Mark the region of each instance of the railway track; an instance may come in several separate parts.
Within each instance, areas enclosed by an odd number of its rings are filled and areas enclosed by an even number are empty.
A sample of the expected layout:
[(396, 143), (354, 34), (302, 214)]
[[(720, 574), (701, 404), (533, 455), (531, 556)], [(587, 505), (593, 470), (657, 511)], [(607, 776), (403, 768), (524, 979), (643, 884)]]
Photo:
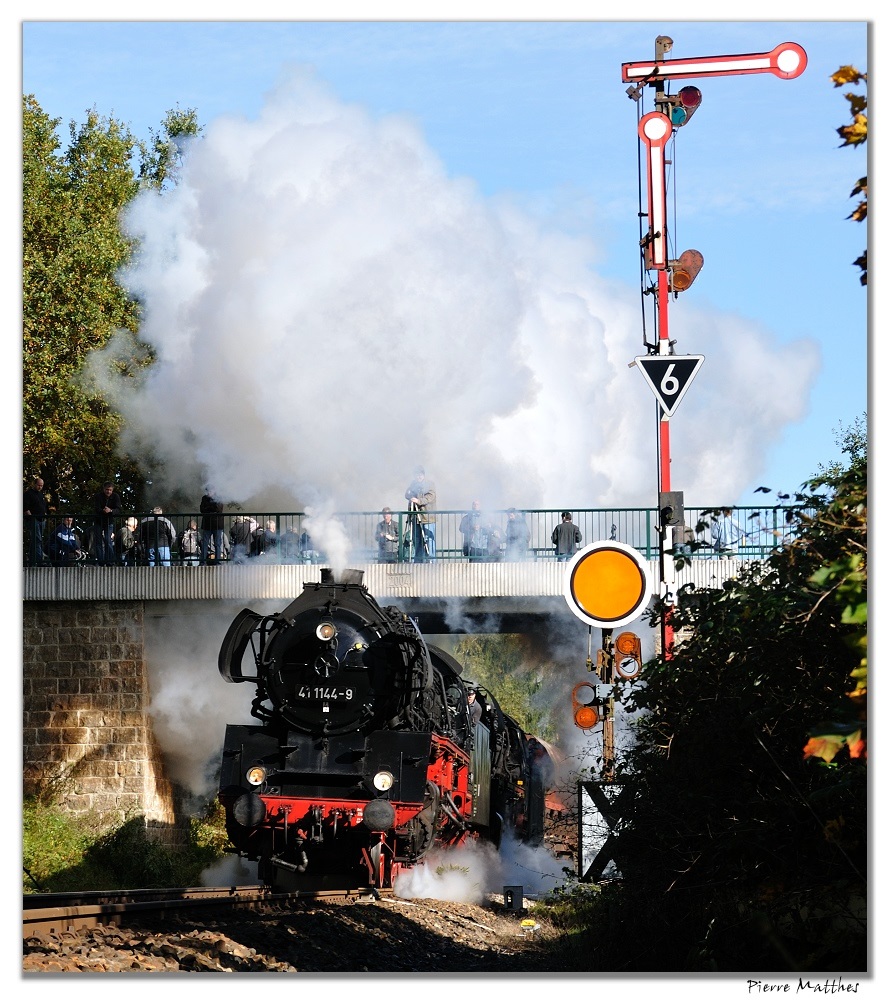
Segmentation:
[[(167, 913), (192, 909), (258, 909), (271, 904), (281, 905), (301, 900), (344, 898), (358, 898), (370, 895), (370, 890), (354, 889), (329, 889), (317, 891), (275, 892), (259, 884), (246, 886), (200, 887), (165, 890), (150, 889), (144, 890), (30, 894), (23, 894), (23, 938), (76, 931), (101, 925), (120, 924), (127, 916)], [(378, 890), (378, 896), (389, 896), (392, 890)]]

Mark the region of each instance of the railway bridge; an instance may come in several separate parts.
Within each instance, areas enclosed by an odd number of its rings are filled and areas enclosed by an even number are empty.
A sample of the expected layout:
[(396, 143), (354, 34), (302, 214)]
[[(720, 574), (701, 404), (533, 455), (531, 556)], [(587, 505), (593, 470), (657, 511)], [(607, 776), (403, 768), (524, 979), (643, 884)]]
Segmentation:
[[(394, 604), (412, 616), (424, 634), (464, 633), (478, 630), (494, 632), (524, 632), (541, 627), (545, 618), (568, 613), (563, 594), (566, 564), (552, 560), (475, 563), (437, 560), (430, 563), (353, 563), (351, 568), (363, 570), (363, 583), (380, 604)], [(303, 591), (304, 584), (319, 582), (323, 565), (266, 563), (261, 559), (216, 566), (124, 567), (84, 566), (69, 568), (24, 568), (23, 595), (26, 606), (56, 605), (139, 604), (153, 617), (180, 612), (200, 616), (211, 607), (255, 606), (268, 602), (283, 606)], [(742, 562), (740, 558), (695, 559), (677, 575), (678, 586), (717, 587), (737, 574)], [(652, 593), (660, 593), (659, 560), (646, 560), (652, 576)]]
[[(213, 759), (229, 713), (227, 697), (248, 686), (224, 685), (216, 670), (217, 653), (227, 625), (243, 606), (263, 613), (281, 610), (310, 582), (319, 582), (321, 566), (272, 564), (253, 559), (242, 565), (30, 568), (23, 570), (23, 764), (26, 793), (50, 794), (70, 812), (92, 812), (116, 821), (139, 814), (156, 839), (181, 843), (188, 824), (183, 803), (198, 790), (186, 786), (165, 745), (166, 713), (194, 713), (187, 721), (193, 765)], [(380, 603), (396, 605), (412, 616), (425, 634), (546, 631), (564, 621), (575, 635), (586, 627), (572, 615), (563, 598), (564, 563), (539, 559), (520, 563), (474, 563), (447, 560), (425, 564), (359, 564), (366, 586)], [(695, 559), (679, 581), (717, 587), (739, 569), (739, 559)], [(174, 658), (180, 693), (172, 699), (172, 675), (160, 673), (157, 661)], [(658, 585), (658, 560), (649, 561), (656, 592)]]

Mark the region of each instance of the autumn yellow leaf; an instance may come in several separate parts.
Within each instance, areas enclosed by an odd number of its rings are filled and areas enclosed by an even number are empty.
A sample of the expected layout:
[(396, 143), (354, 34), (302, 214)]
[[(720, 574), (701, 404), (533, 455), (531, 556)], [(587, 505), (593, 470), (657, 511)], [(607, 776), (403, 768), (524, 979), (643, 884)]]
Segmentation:
[(842, 66), (836, 72), (832, 74), (830, 78), (836, 87), (861, 80), (865, 79), (865, 75), (856, 70), (853, 66)]
[(841, 145), (857, 145), (866, 141), (868, 130), (867, 115), (859, 114), (855, 116), (852, 124), (843, 126), (837, 129), (838, 134), (844, 141)]
[(805, 760), (811, 757), (818, 757), (829, 763), (833, 760), (844, 744), (844, 738), (834, 735), (824, 735), (810, 738), (803, 751)]
[(866, 755), (866, 744), (863, 738), (862, 729), (852, 734), (848, 737), (846, 741), (848, 745), (850, 757), (853, 759), (865, 759)]

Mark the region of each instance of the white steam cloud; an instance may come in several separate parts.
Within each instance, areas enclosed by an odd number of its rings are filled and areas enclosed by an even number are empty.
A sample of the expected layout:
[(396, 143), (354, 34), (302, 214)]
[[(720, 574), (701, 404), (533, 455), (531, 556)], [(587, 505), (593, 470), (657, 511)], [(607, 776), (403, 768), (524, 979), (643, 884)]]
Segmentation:
[[(132, 203), (124, 221), (140, 248), (123, 280), (144, 305), (140, 335), (158, 358), (143, 382), (110, 379), (107, 363), (120, 344), (98, 355), (92, 369), (126, 418), (125, 444), (132, 454), (154, 455), (165, 462), (166, 488), (200, 494), (206, 483), (221, 500), (266, 505), (266, 509), (365, 510), (403, 506), (403, 491), (417, 463), (436, 481), (440, 509), (463, 509), (473, 497), (492, 507), (643, 505), (655, 494), (654, 400), (640, 373), (627, 364), (643, 351), (639, 290), (603, 280), (591, 269), (595, 249), (585, 240), (547, 229), (524, 212), (480, 195), (472, 181), (450, 177), (415, 125), (400, 116), (375, 119), (361, 107), (341, 102), (307, 71), (292, 69), (255, 119), (220, 117), (190, 147), (177, 185), (165, 193), (144, 193)], [(682, 353), (706, 353), (707, 360), (674, 423), (675, 480), (694, 498), (735, 497), (759, 476), (768, 443), (803, 413), (819, 356), (811, 343), (783, 345), (744, 319), (700, 312), (679, 302), (672, 320)]]
[(198, 803), (205, 803), (215, 795), (226, 724), (252, 724), (250, 709), (255, 690), (254, 685), (226, 683), (216, 669), (218, 653), (223, 638), (239, 607), (210, 614), (146, 620), (146, 643), (150, 690), (149, 713), (153, 721), (153, 730), (163, 748), (168, 775)]
[(395, 895), (404, 898), (427, 898), (447, 901), (481, 904), (489, 894), (501, 893), (506, 885), (522, 886), (524, 896), (538, 898), (563, 885), (567, 879), (561, 864), (545, 847), (532, 847), (507, 836), (503, 840), (499, 850), (490, 842), (469, 840), (454, 848), (431, 851), (422, 863), (398, 875), (394, 887)]

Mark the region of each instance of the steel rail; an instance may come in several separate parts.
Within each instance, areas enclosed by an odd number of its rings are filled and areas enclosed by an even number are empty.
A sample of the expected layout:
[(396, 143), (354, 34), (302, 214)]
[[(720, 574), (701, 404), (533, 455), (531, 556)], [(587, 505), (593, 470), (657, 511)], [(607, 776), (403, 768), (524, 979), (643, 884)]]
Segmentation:
[(390, 896), (391, 890), (345, 889), (331, 889), (312, 891), (275, 892), (261, 885), (250, 886), (198, 887), (167, 890), (144, 890), (30, 894), (23, 894), (23, 938), (69, 933), (102, 925), (120, 925), (125, 917), (136, 914), (160, 913), (209, 907), (256, 908), (271, 904), (287, 904), (299, 901)]

